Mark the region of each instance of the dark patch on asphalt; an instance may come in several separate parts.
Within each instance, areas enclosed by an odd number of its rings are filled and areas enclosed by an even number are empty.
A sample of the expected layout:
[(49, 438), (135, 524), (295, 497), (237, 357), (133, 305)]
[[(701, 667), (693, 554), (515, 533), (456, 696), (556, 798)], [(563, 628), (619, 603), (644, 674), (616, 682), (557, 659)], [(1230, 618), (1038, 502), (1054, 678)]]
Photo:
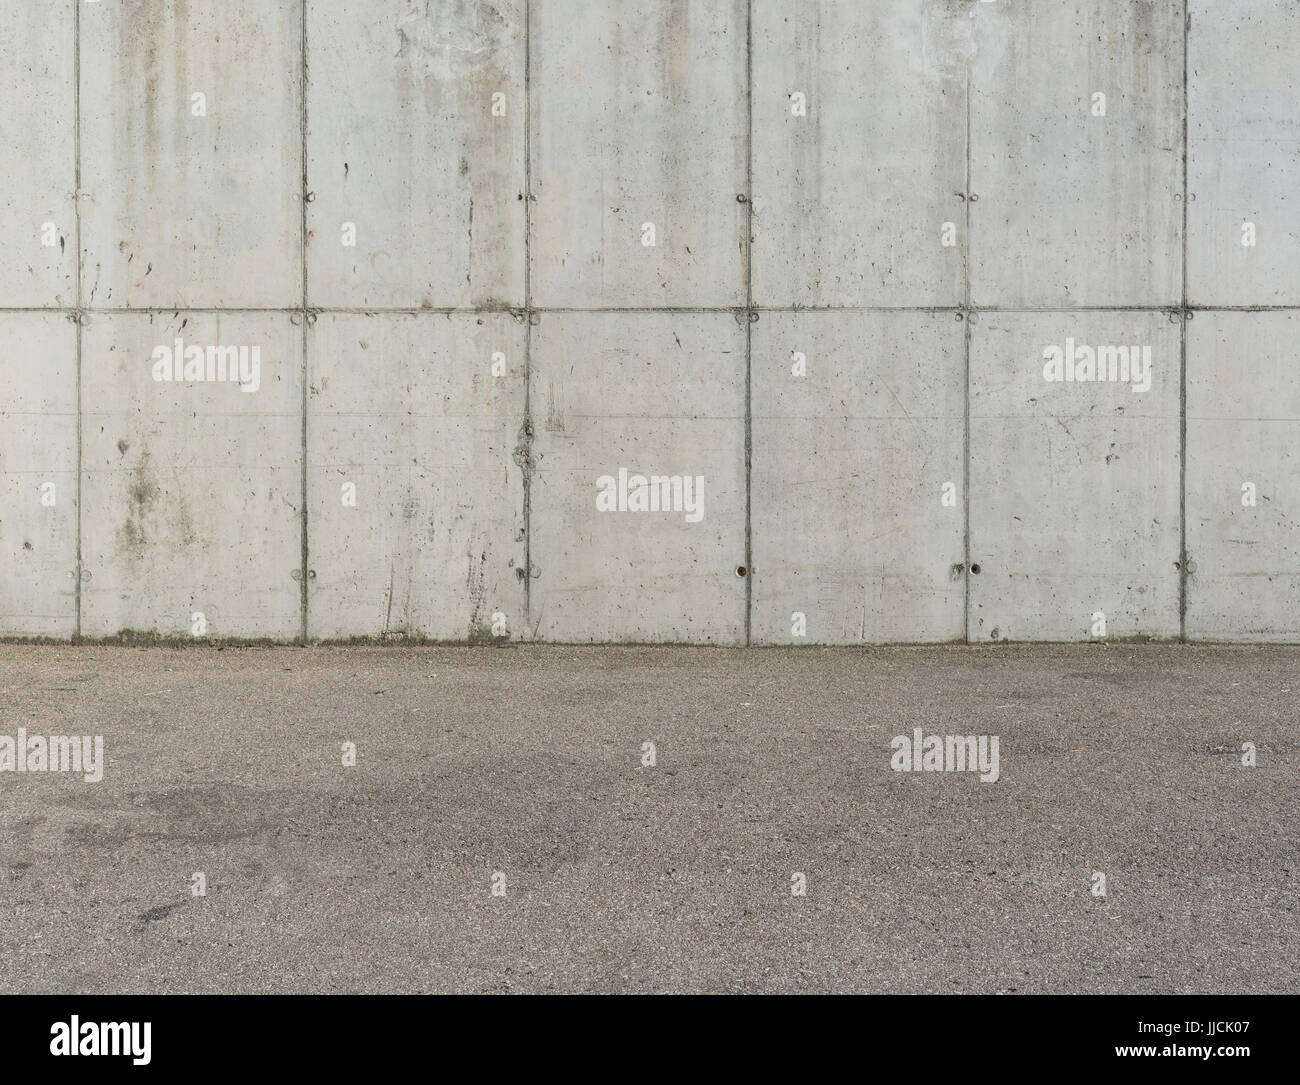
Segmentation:
[(132, 931), (138, 934), (143, 933), (150, 922), (158, 922), (173, 912), (185, 907), (185, 902), (181, 901), (173, 904), (157, 906), (140, 914), (138, 918), (138, 924)]

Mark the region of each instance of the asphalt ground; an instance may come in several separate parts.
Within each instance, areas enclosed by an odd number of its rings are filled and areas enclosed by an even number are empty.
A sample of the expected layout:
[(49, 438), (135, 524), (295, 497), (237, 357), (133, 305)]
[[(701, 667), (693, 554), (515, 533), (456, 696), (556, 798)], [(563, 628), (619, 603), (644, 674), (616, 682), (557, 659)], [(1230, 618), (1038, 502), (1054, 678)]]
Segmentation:
[[(68, 772), (0, 773), (0, 991), (79, 993), (254, 992), (1294, 992), (1300, 989), (1300, 916), (1297, 912), (1300, 648), (1114, 645), (829, 649), (475, 647), (149, 648), (0, 644), (0, 735), (103, 735), (105, 766), (98, 784)], [(976, 772), (895, 772), (891, 739), (928, 734), (998, 736), (1000, 779), (983, 783)], [(1242, 743), (1254, 744), (1256, 765), (1242, 765)], [(347, 742), (356, 744), (356, 766), (342, 764)]]

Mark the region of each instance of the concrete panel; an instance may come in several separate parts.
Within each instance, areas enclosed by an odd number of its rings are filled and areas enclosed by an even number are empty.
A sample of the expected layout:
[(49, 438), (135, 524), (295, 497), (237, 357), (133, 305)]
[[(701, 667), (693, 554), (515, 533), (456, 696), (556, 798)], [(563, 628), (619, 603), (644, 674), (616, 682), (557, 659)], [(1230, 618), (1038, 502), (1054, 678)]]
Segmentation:
[[(753, 295), (758, 304), (783, 306), (956, 305), (962, 300), (962, 263), (965, 244), (964, 155), (966, 65), (972, 46), (968, 3), (945, 0), (920, 5), (914, 0), (755, 0), (753, 13), (754, 145)], [(944, 223), (953, 223), (952, 246), (944, 246)]]
[[(1104, 614), (1106, 639), (1179, 635), (1180, 468), (1180, 334), (1164, 314), (1130, 313), (982, 314), (972, 331), (970, 387), (970, 593), (968, 634), (971, 640), (1091, 640), (1095, 614)], [(1149, 390), (1137, 391), (1144, 380), (1083, 382), (1045, 379), (1045, 353), (1054, 346), (1061, 354), (1121, 346), (1150, 347)]]
[[(301, 331), (297, 316), (261, 313), (96, 314), (83, 330), (82, 398), (83, 466), (82, 555), (83, 559), (82, 630), (88, 636), (114, 635), (125, 630), (171, 636), (193, 636), (192, 614), (203, 613), (209, 637), (292, 639), (300, 634), (301, 496)], [(207, 370), (181, 371), (182, 380), (154, 379), (169, 374), (160, 347), (174, 355), (178, 337), (185, 355), (198, 346), (246, 348), (248, 383), (194, 378)]]
[[(1300, 9), (1290, 0), (1236, 0), (1229, 4), (1192, 0), (1188, 47), (1193, 78), (1189, 84), (1189, 188), (1195, 198), (1188, 206), (1188, 291), (1192, 303), (1205, 305), (1300, 304), (1300, 71), (1297, 66), (1300, 37)], [(1254, 226), (1254, 246), (1245, 244), (1247, 223)]]
[[(539, 639), (575, 642), (598, 641), (744, 643), (745, 616), (745, 518), (745, 330), (732, 314), (547, 314), (533, 331), (531, 389), (535, 465), (531, 488), (532, 632)], [(683, 484), (670, 511), (637, 511), (635, 476), (679, 477)], [(602, 512), (597, 502), (605, 475), (628, 496)], [(627, 470), (627, 487), (619, 485), (620, 469)]]
[[(736, 198), (746, 194), (748, 127), (746, 101), (746, 0), (719, 0), (706, 4), (683, 4), (673, 0), (535, 0), (532, 6), (532, 182), (535, 199), (531, 250), (534, 295), (538, 305), (575, 307), (725, 306), (744, 303), (746, 206)], [(644, 245), (646, 223), (654, 225), (654, 246)]]
[[(875, 643), (959, 640), (965, 636), (964, 427), (965, 393), (964, 326), (949, 313), (816, 313), (765, 313), (753, 329), (753, 383), (752, 518), (754, 574), (752, 636), (754, 643)], [(803, 615), (805, 636), (795, 635), (796, 614)]]
[(0, 307), (40, 307), (69, 306), (75, 303), (76, 246), (75, 173), (75, 77), (73, 65), (74, 9), (73, 4), (15, 3), (0, 7), (0, 139), (5, 152), (0, 179)]
[(314, 577), (309, 581), (309, 636), (323, 638), (398, 634), (448, 640), (491, 639), (494, 613), (504, 616), (506, 634), (518, 637), (525, 627), (525, 529), (522, 467), (513, 459), (525, 413), (525, 324), (509, 315), (321, 315), (309, 332), (308, 464), (309, 552)]
[(83, 302), (93, 307), (265, 307), (298, 305), (301, 300), (301, 32), (299, 3), (268, 4), (259, 0), (139, 0), (133, 3), (81, 4), (81, 49)]
[[(1159, 306), (1181, 301), (1183, 34), (1182, 3), (1141, 0), (1058, 0), (1050, 4), (980, 4), (972, 6), (979, 51), (971, 91), (971, 187), (978, 200), (971, 208), (971, 296), (975, 304), (1010, 307)], [(1094, 94), (1105, 94), (1105, 116), (1094, 115)]]
[(77, 428), (76, 327), (64, 314), (0, 313), (0, 520), (0, 636), (70, 637), (75, 633)]
[[(480, 0), (455, 4), (414, 4), (406, 0), (335, 0), (308, 4), (308, 177), (314, 198), (308, 207), (308, 282), (313, 306), (424, 308), (522, 306), (524, 299), (525, 221), (524, 3)], [(345, 244), (348, 223), (354, 227), (354, 245)]]
[(1189, 639), (1300, 642), (1300, 348), (1300, 317), (1295, 313), (1217, 313), (1198, 313), (1189, 328), (1187, 356), (1187, 531), (1189, 559), (1186, 630)]

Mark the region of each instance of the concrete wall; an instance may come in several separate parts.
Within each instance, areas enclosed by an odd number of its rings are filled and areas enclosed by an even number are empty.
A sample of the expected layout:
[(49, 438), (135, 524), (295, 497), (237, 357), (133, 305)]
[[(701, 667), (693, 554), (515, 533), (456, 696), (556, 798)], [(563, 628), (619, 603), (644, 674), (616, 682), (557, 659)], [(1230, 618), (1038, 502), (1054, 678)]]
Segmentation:
[[(618, 641), (760, 644), (1169, 638), (1300, 642), (1300, 8), (1286, 0), (54, 0), (0, 6), (0, 240), (0, 636)], [(1055, 351), (1090, 365), (1123, 380), (1047, 381)], [(637, 511), (637, 476), (661, 476), (653, 511)], [(244, 383), (204, 379), (245, 350)]]

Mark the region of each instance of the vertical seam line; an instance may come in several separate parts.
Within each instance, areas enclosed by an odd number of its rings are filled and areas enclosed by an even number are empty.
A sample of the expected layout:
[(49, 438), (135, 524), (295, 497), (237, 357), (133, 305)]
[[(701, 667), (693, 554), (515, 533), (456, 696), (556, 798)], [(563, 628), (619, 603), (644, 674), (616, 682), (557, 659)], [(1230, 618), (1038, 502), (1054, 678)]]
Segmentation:
[(308, 113), (307, 0), (300, 0), (300, 153), (301, 157), (300, 198), (300, 273), (301, 283), (300, 332), (301, 336), (300, 441), (300, 565), (300, 605), (301, 643), (307, 644), (309, 635), (309, 588), (310, 570), (308, 510), (308, 409), (309, 383), (308, 316), (308, 266), (307, 249), (308, 229), (307, 214), (308, 194)]
[(1187, 529), (1187, 345), (1189, 317), (1188, 300), (1188, 225), (1190, 196), (1189, 185), (1189, 161), (1190, 139), (1189, 114), (1190, 10), (1188, 0), (1183, 0), (1183, 51), (1182, 184), (1182, 289), (1180, 323), (1179, 495), (1180, 499), (1179, 588), (1179, 640), (1185, 642), (1188, 580)]
[(82, 588), (83, 570), (82, 525), (83, 428), (82, 411), (83, 324), (82, 293), (81, 202), (82, 171), (81, 166), (81, 125), (80, 0), (71, 0), (73, 6), (74, 62), (74, 239), (76, 258), (74, 293), (76, 429), (76, 445), (75, 449), (76, 471), (74, 485), (76, 548), (75, 558), (74, 611), (73, 642), (79, 642), (82, 632)]
[(522, 468), (524, 537), (524, 603), (525, 613), (524, 630), (531, 635), (535, 632), (533, 626), (531, 582), (532, 578), (531, 544), (532, 516), (533, 431), (531, 409), (533, 300), (532, 291), (532, 145), (531, 141), (532, 115), (531, 69), (532, 63), (532, 0), (525, 0), (524, 7), (524, 236), (524, 416), (523, 430), (525, 447)]
[(756, 574), (753, 566), (752, 493), (753, 422), (752, 417), (752, 351), (754, 308), (752, 271), (753, 211), (753, 0), (748, 0), (746, 7), (746, 155), (744, 236), (745, 324), (746, 340), (745, 361), (744, 442), (745, 476), (745, 596), (744, 641), (746, 648), (752, 644), (753, 585)]

